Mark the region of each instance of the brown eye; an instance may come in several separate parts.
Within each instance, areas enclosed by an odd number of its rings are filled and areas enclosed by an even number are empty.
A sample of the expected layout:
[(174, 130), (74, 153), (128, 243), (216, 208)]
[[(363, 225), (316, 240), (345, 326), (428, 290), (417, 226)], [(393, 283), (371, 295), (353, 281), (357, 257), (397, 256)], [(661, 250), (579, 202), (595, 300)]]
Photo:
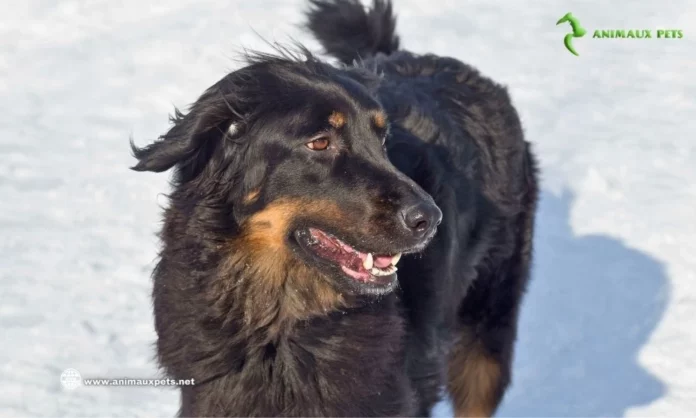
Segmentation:
[(307, 143), (306, 144), (307, 147), (312, 150), (319, 151), (325, 150), (329, 147), (330, 143), (329, 139), (324, 137), (321, 137)]

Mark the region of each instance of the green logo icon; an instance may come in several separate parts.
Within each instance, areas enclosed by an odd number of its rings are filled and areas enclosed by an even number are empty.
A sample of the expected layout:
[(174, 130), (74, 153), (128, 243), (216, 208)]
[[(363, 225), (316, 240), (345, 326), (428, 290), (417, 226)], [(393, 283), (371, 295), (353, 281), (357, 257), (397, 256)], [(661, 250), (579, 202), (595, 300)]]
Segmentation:
[(564, 43), (567, 49), (574, 55), (579, 56), (579, 55), (575, 50), (572, 44), (572, 39), (581, 37), (585, 35), (587, 31), (581, 27), (579, 21), (569, 12), (559, 19), (556, 25), (567, 22), (571, 25), (572, 32), (568, 34), (564, 38)]

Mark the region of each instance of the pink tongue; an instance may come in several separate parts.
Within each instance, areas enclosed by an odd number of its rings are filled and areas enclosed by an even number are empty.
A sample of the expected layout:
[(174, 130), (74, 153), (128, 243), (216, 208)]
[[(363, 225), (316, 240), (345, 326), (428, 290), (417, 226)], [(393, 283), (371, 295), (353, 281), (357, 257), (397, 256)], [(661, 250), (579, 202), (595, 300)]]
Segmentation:
[[(364, 253), (358, 251), (334, 237), (327, 235), (323, 231), (311, 229), (310, 232), (321, 241), (329, 243), (329, 247), (333, 246), (339, 248), (344, 251), (343, 257), (339, 257), (339, 254), (332, 253), (330, 248), (327, 249), (331, 254), (331, 258), (339, 262), (344, 272), (354, 278), (363, 280), (370, 277), (369, 272), (365, 271), (362, 265), (368, 254)], [(387, 255), (373, 255), (373, 266), (382, 269), (391, 265), (392, 257)]]
[(390, 266), (392, 257), (388, 256), (379, 255), (375, 255), (374, 258), (374, 266), (380, 268), (384, 268)]

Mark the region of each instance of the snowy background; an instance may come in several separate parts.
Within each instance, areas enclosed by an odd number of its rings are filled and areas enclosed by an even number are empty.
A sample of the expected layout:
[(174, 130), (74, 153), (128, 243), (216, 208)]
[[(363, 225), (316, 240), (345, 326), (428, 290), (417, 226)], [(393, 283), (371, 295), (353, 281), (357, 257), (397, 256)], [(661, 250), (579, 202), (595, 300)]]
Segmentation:
[[(457, 57), (508, 86), (541, 163), (544, 187), (538, 215), (534, 275), (523, 309), (513, 385), (498, 416), (689, 416), (696, 411), (696, 1), (532, 1), (524, 2), (395, 0), (402, 45), (415, 52), (431, 52)], [(172, 416), (178, 409), (178, 393), (170, 389), (82, 387), (70, 392), (63, 390), (58, 377), (65, 368), (76, 368), (85, 377), (156, 377), (149, 277), (157, 251), (156, 232), (168, 176), (130, 172), (129, 135), (141, 146), (166, 131), (173, 106), (185, 107), (210, 85), (240, 64), (236, 60), (242, 47), (268, 49), (254, 32), (282, 43), (293, 37), (315, 49), (319, 46), (300, 31), (302, 0), (1, 1), (0, 27), (0, 393), (0, 416)], [(684, 39), (600, 40), (590, 38), (594, 28), (684, 29)], [(580, 58), (565, 50), (562, 41), (570, 26), (555, 26), (556, 20), (570, 10), (590, 33), (575, 42)], [(436, 413), (449, 413), (444, 403)]]

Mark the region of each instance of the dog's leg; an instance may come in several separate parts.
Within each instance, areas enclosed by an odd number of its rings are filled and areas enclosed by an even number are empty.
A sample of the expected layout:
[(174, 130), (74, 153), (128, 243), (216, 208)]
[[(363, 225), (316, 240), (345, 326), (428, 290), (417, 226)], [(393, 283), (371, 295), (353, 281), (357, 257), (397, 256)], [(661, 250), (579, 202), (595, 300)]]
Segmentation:
[(519, 307), (522, 299), (528, 275), (528, 255), (518, 251), (509, 261), (503, 263), (489, 275), (478, 277), (461, 303), (458, 314), (459, 330), (449, 351), (448, 362), (448, 389), (454, 404), (454, 409), (457, 417), (485, 417), (492, 416), (501, 401), (510, 380), (514, 345), (516, 338)]
[(500, 403), (511, 378), (511, 366), (516, 335), (519, 309), (529, 276), (536, 197), (536, 190), (533, 186), (525, 202), (525, 210), (519, 215), (514, 228), (516, 239), (515, 250), (510, 258), (501, 262), (494, 262), (495, 267), (484, 269), (489, 272), (477, 278), (462, 301), (458, 312), (459, 332), (451, 349), (448, 359), (448, 389), (454, 405), (456, 417), (475, 417), (492, 416)]
[(475, 336), (472, 329), (462, 333), (450, 353), (448, 360), (448, 390), (451, 396), (456, 417), (491, 417), (498, 406), (509, 381), (510, 371), (510, 362), (493, 354), (483, 341)]

